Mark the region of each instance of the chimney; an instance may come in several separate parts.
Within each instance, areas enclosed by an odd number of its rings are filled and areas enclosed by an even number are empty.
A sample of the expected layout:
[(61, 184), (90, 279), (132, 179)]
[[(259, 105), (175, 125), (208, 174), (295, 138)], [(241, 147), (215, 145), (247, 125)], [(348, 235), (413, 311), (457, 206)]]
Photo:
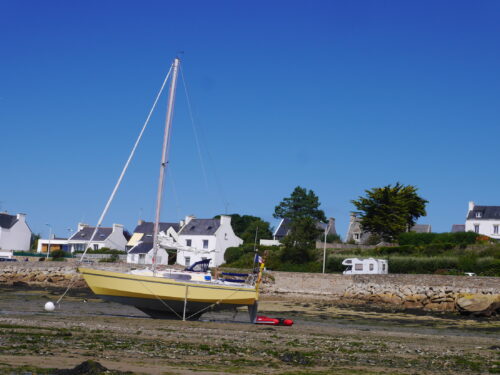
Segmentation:
[(144, 222), (144, 220), (140, 219), (138, 221), (138, 225), (142, 225)]
[(77, 231), (81, 231), (83, 228), (88, 227), (88, 224), (82, 223), (78, 223), (77, 230)]
[(22, 213), (18, 213), (16, 216), (18, 221), (24, 222), (25, 220), (26, 214)]
[(221, 226), (226, 225), (230, 226), (231, 224), (231, 216), (225, 215), (221, 215), (220, 218), (220, 222)]
[(184, 224), (186, 225), (193, 219), (195, 219), (195, 216), (193, 215), (189, 215), (185, 217), (185, 219)]
[(114, 231), (123, 233), (123, 225), (121, 224), (113, 224), (112, 227), (112, 231), (114, 232), (116, 232)]
[(328, 233), (336, 234), (335, 222), (335, 218), (330, 217), (329, 220), (328, 225), (329, 231)]
[(475, 205), (473, 201), (469, 201), (469, 212), (473, 211), (474, 207), (475, 207)]

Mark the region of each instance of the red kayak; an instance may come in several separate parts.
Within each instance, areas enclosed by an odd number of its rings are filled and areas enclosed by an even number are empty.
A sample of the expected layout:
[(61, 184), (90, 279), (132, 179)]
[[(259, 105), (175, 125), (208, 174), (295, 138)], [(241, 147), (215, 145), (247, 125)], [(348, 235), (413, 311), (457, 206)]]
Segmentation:
[(289, 319), (279, 318), (270, 318), (266, 316), (257, 316), (257, 318), (255, 322), (255, 324), (269, 325), (280, 326), (292, 326), (293, 324), (293, 320)]

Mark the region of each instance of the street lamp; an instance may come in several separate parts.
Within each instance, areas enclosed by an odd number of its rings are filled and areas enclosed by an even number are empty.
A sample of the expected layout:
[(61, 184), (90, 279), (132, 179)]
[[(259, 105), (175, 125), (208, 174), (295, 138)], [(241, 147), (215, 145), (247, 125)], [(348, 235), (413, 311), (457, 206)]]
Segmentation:
[(323, 268), (322, 272), (323, 274), (325, 273), (326, 255), (326, 247), (327, 233), (330, 229), (330, 222), (326, 225), (325, 226), (324, 239), (323, 264)]
[(46, 258), (48, 259), (50, 253), (50, 249), (52, 233), (52, 228), (50, 224), (44, 224), (49, 227), (49, 239), (48, 243), (47, 254)]
[(73, 231), (71, 228), (67, 228), (68, 233), (67, 246), (68, 249), (70, 254), (72, 253), (72, 251), (71, 246), (69, 241), (71, 237), (71, 235)]

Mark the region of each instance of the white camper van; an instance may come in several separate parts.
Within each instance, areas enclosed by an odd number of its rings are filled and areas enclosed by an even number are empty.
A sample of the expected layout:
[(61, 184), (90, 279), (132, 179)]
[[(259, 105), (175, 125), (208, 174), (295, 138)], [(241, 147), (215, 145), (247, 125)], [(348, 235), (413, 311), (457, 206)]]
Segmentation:
[(387, 260), (370, 258), (365, 259), (351, 258), (346, 258), (341, 264), (347, 267), (343, 274), (388, 274), (388, 264)]

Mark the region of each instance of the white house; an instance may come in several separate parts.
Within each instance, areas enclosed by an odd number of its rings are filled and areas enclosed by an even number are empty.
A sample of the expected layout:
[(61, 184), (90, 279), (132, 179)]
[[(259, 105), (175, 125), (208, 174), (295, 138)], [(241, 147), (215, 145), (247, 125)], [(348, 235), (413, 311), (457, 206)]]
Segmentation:
[(187, 216), (181, 224), (178, 239), (179, 246), (177, 252), (177, 258), (176, 263), (181, 265), (188, 266), (198, 261), (205, 259), (211, 259), (210, 266), (212, 267), (221, 265), (225, 262), (224, 257), (225, 252), (228, 247), (236, 247), (242, 244), (243, 240), (236, 236), (231, 225), (231, 216), (221, 215), (220, 219), (197, 219), (193, 216)]
[(5, 250), (9, 250), (28, 251), (30, 247), (32, 232), (26, 222), (26, 215), (21, 213), (14, 215), (10, 215), (6, 213), (0, 213), (0, 249)]
[[(128, 251), (127, 256), (127, 263), (144, 264), (152, 264), (153, 256), (153, 241), (154, 223), (141, 220), (139, 222), (127, 244)], [(159, 235), (160, 246), (157, 252), (155, 264), (168, 264), (168, 254), (165, 248), (168, 248), (176, 250), (178, 242), (178, 232), (180, 228), (180, 223), (164, 223), (160, 222), (159, 227), (160, 232)]]
[(488, 236), (495, 239), (500, 239), (500, 206), (478, 206), (472, 201), (470, 200), (465, 225), (465, 231), (469, 231)]
[(127, 232), (125, 232), (122, 224), (113, 224), (112, 227), (102, 227), (98, 228), (97, 232), (92, 241), (89, 243), (95, 228), (83, 223), (78, 223), (77, 232), (72, 235), (69, 239), (56, 238), (56, 237), (50, 239), (40, 239), (38, 242), (37, 253), (46, 252), (50, 243), (50, 251), (59, 250), (67, 251), (72, 253), (76, 251), (84, 251), (85, 249), (90, 247), (91, 249), (96, 250), (106, 247), (107, 248), (119, 250), (125, 250), (128, 241), (127, 236)]
[(365, 259), (353, 258), (346, 258), (341, 264), (347, 267), (343, 274), (388, 274), (388, 264), (387, 260), (370, 258)]

